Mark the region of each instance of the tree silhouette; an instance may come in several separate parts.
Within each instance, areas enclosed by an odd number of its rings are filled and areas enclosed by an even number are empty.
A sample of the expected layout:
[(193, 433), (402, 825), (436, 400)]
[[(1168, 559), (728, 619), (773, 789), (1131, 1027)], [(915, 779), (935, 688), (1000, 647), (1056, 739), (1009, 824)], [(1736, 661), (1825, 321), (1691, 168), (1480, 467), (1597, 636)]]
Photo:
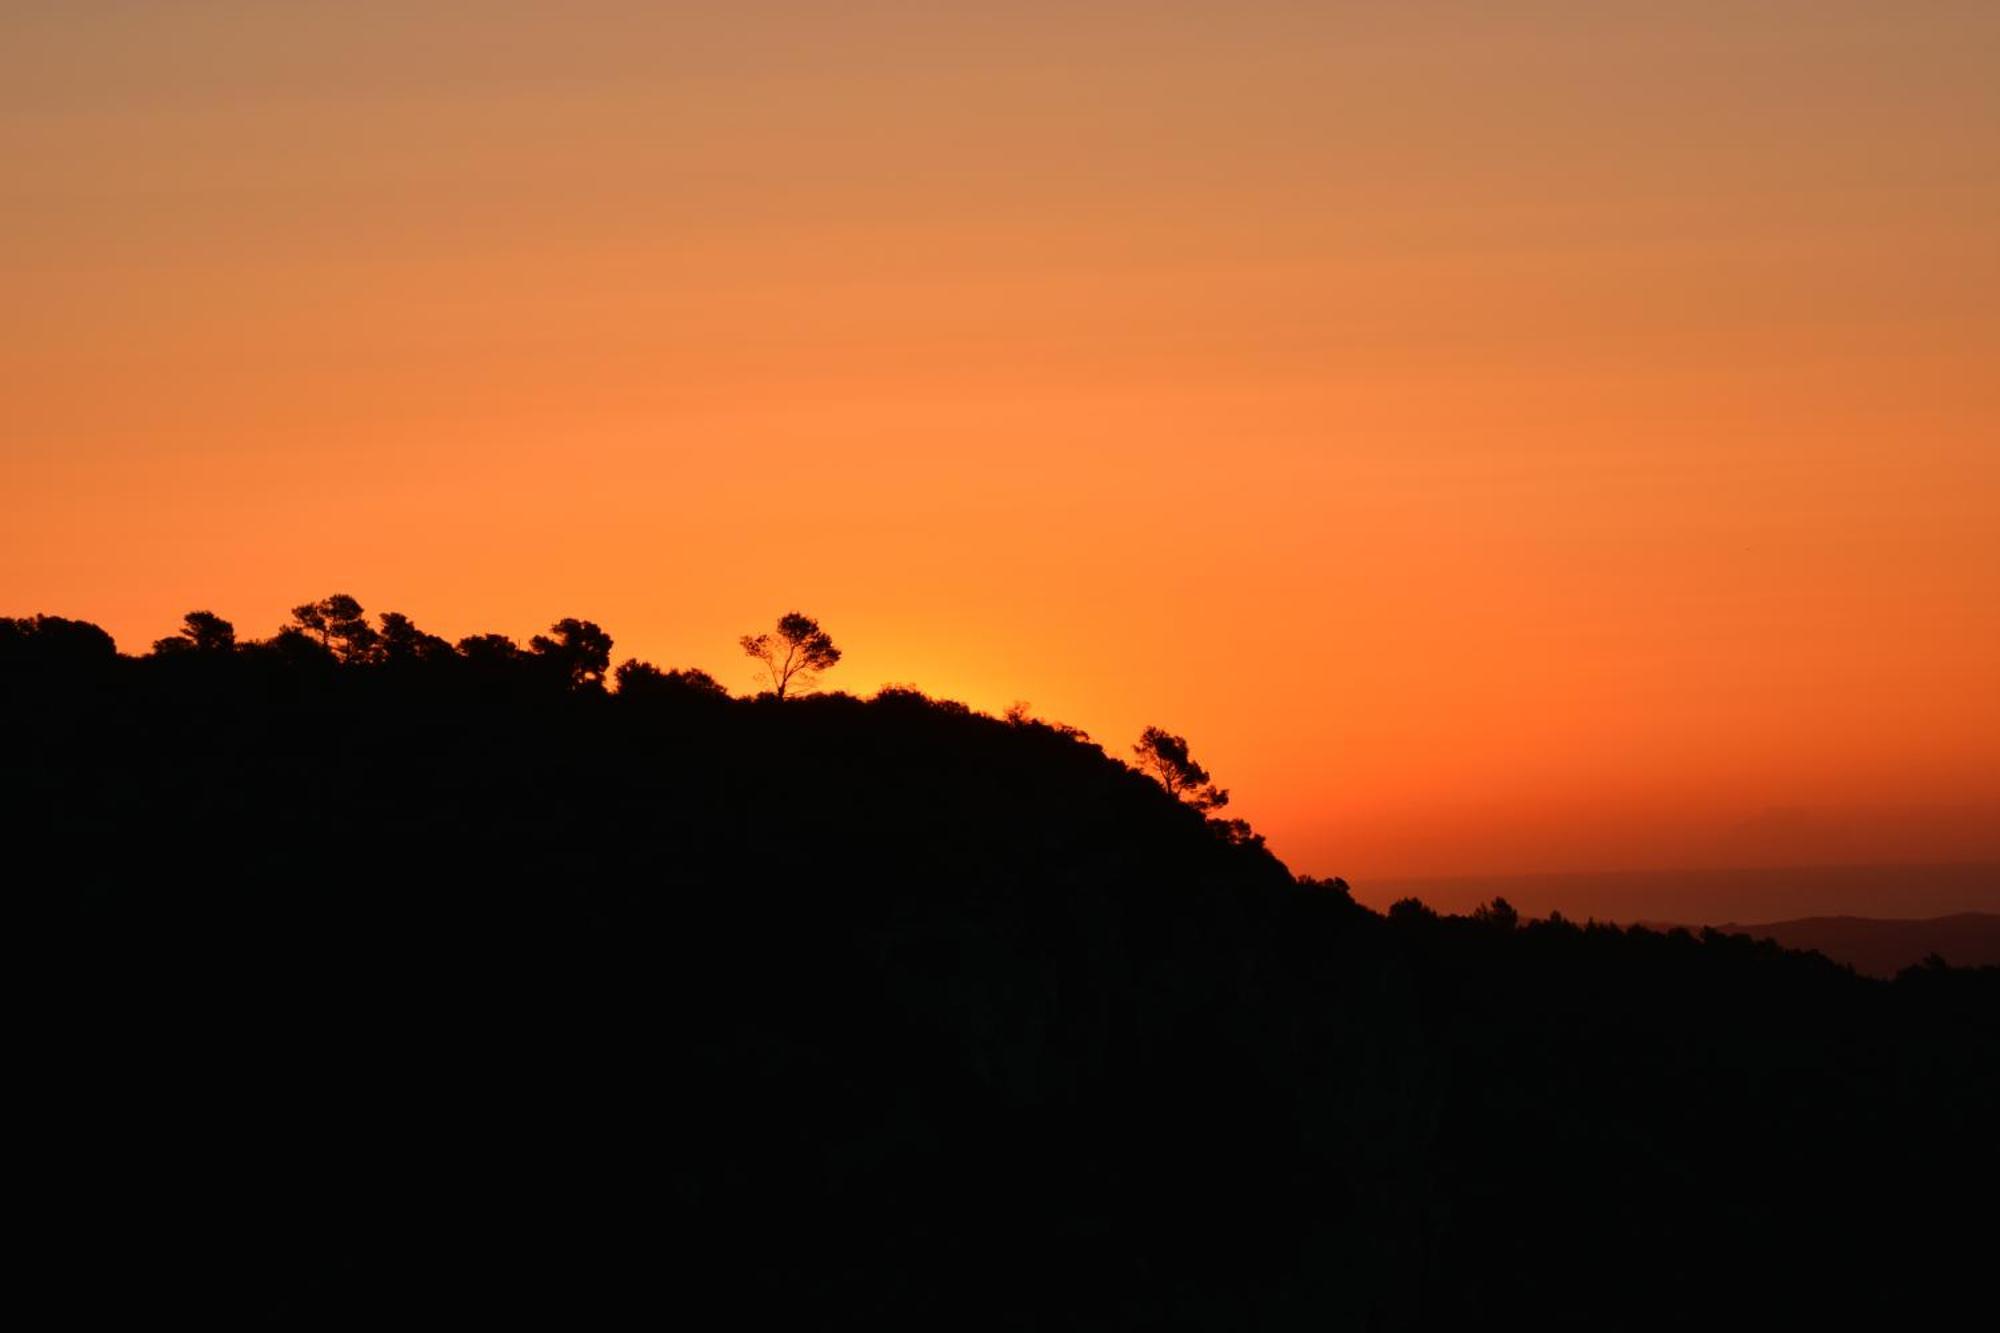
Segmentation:
[(361, 604), (351, 595), (340, 593), (294, 607), (292, 627), (314, 636), (343, 663), (372, 661), (380, 646), (380, 634), (367, 622)]
[(235, 648), (235, 627), (228, 621), (209, 611), (198, 610), (185, 613), (182, 627), (176, 635), (157, 640), (153, 645), (154, 653), (171, 653), (188, 651), (207, 652), (229, 652)]
[(839, 663), (842, 653), (815, 620), (795, 610), (778, 619), (775, 634), (744, 635), (739, 643), (746, 655), (764, 664), (765, 672), (761, 674), (778, 698), (784, 699), (790, 691), (810, 689), (820, 673)]
[(467, 663), (478, 668), (494, 670), (511, 666), (521, 661), (525, 655), (517, 644), (508, 636), (496, 633), (486, 633), (464, 637), (456, 645), (457, 654)]
[(1141, 769), (1151, 775), (1176, 798), (1196, 809), (1205, 812), (1219, 809), (1228, 803), (1230, 793), (1213, 785), (1210, 774), (1191, 758), (1187, 740), (1155, 726), (1147, 726), (1134, 748)]
[(431, 662), (451, 657), (453, 653), (450, 643), (442, 638), (422, 631), (405, 614), (394, 612), (381, 614), (380, 642), (382, 659), (388, 662)]
[(531, 653), (560, 673), (572, 690), (600, 690), (609, 669), (612, 637), (594, 622), (566, 617), (549, 627), (551, 636), (536, 635), (530, 641)]

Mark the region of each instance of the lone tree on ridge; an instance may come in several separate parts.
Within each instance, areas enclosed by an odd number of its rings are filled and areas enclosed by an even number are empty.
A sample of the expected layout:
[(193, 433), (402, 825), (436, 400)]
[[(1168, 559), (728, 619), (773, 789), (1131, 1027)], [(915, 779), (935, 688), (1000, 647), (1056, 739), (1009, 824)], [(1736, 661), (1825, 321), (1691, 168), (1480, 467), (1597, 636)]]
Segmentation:
[(1229, 802), (1229, 793), (1213, 784), (1210, 774), (1191, 758), (1187, 740), (1155, 726), (1147, 726), (1133, 749), (1139, 760), (1139, 768), (1152, 776), (1176, 798), (1198, 810), (1207, 812), (1222, 808)]
[(743, 636), (739, 643), (745, 654), (764, 665), (762, 676), (779, 699), (785, 698), (790, 691), (810, 689), (819, 674), (838, 663), (842, 655), (827, 632), (812, 618), (796, 611), (785, 613), (777, 622), (776, 632)]

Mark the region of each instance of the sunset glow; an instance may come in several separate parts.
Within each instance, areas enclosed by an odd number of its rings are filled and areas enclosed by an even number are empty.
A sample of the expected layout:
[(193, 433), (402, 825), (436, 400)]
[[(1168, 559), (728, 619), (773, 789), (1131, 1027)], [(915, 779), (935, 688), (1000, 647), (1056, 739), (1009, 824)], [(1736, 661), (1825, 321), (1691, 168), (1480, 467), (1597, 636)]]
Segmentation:
[(450, 637), (591, 617), (627, 655), (753, 687), (736, 639), (795, 607), (818, 617), (846, 652), (826, 689), (904, 682), (996, 712), (1020, 699), (1124, 754), (1147, 723), (1180, 732), (1293, 871), (1346, 877), (2000, 859), (2000, 5), (1973, 3), (1113, 4), (487, 4), (12, 4), (1, 10), (0, 614), (92, 619), (135, 654), (200, 606), (265, 635), (301, 600), (340, 590)]

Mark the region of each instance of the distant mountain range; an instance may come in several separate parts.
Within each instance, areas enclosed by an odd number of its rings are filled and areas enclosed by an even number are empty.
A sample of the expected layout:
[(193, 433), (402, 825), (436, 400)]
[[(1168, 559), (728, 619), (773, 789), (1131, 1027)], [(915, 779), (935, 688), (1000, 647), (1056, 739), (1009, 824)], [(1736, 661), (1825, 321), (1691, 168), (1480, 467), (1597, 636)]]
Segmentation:
[(1772, 939), (1787, 948), (1813, 950), (1866, 974), (1888, 977), (1934, 953), (1955, 966), (2000, 966), (2000, 914), (1969, 912), (1921, 920), (1881, 919), (1850, 916), (1825, 916), (1759, 924), (1730, 923), (1715, 927), (1725, 933)]

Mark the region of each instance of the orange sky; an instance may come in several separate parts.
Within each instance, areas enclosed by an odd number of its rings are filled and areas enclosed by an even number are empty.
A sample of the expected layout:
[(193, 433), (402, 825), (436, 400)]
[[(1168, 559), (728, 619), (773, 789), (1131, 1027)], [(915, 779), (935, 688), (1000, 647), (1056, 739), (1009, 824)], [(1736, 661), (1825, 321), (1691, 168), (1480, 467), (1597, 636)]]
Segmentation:
[(849, 654), (829, 683), (863, 692), (899, 680), (996, 710), (1020, 698), (1122, 750), (1149, 721), (1181, 731), (1295, 870), (1369, 877), (1830, 861), (2000, 859), (2000, 22), (1991, 0), (1358, 3), (666, 4), (31, 1), (0, 11), (0, 610), (93, 618), (135, 652), (197, 605), (267, 633), (295, 601), (341, 589), (444, 633), (533, 632), (561, 614), (597, 618), (629, 653), (751, 684), (733, 640), (795, 605), (820, 617)]

